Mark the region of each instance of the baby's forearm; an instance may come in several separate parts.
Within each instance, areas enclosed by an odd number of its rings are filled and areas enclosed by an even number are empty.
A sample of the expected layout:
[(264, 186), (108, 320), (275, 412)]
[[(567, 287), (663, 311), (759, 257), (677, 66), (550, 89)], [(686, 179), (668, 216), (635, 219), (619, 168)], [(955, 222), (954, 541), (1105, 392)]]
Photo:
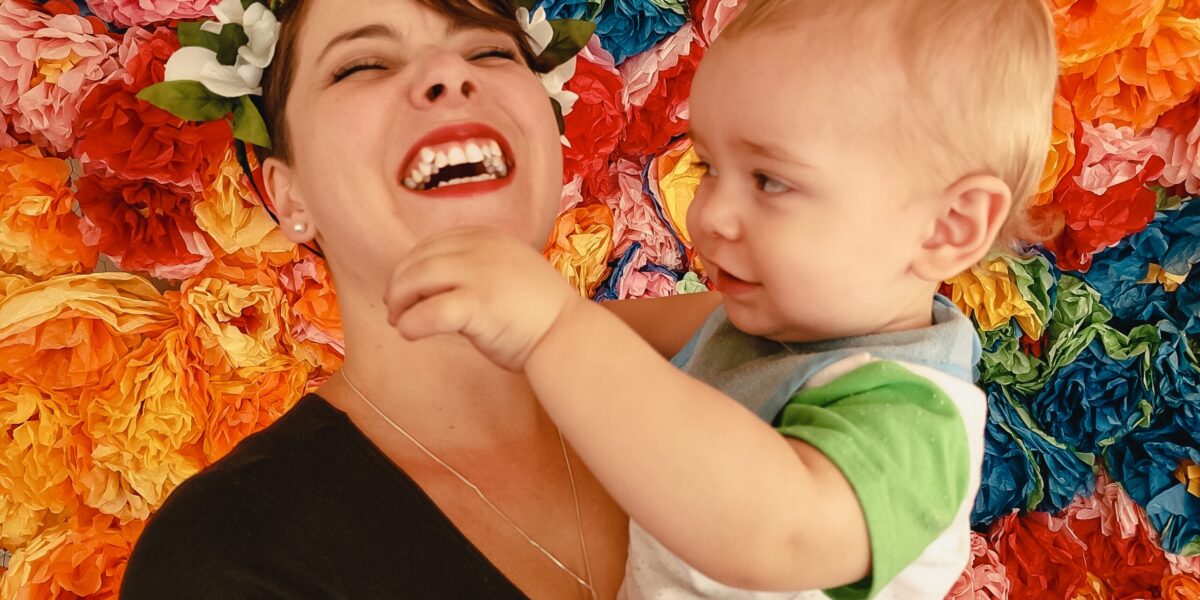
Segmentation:
[[(653, 536), (693, 566), (716, 580), (743, 587), (789, 589), (829, 586), (849, 581), (829, 581), (829, 571), (824, 568), (829, 540), (812, 539), (824, 533), (812, 524), (813, 507), (823, 499), (821, 485), (788, 441), (746, 409), (713, 388), (678, 371), (607, 310), (582, 301), (567, 309), (530, 355), (525, 370), (541, 402), (567, 438), (619, 504)], [(585, 369), (565, 368), (563, 358), (569, 356), (573, 365), (590, 365)]]

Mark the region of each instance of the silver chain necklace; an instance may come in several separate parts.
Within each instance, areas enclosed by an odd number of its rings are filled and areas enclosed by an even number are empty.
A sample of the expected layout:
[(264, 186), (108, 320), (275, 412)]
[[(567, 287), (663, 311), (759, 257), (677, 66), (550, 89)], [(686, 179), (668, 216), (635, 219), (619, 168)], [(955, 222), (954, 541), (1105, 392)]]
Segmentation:
[(579, 585), (585, 589), (592, 600), (598, 598), (592, 583), (593, 581), (583, 528), (578, 493), (570, 459), (561, 432), (556, 429), (572, 489), (581, 550), (584, 561), (586, 579), (582, 578), (568, 567), (545, 547), (530, 536), (484, 494), (481, 489), (452, 467), (437, 456), (380, 409), (356, 386), (343, 367), (338, 373), (356, 395), (371, 408), (387, 423), (399, 432), (432, 460), (448, 471), (474, 492), (482, 502), (498, 515), (503, 521), (519, 534), (532, 546), (543, 554), (556, 566), (571, 576)]

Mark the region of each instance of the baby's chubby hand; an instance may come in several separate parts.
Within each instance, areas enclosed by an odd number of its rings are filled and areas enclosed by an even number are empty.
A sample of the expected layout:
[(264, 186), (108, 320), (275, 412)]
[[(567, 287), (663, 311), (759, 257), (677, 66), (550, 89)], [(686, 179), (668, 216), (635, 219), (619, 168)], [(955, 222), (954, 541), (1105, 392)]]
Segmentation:
[(416, 340), (439, 334), (461, 334), (493, 362), (509, 370), (522, 371), (530, 354), (559, 318), (575, 304), (585, 302), (550, 265), (542, 256), (520, 241), (494, 229), (473, 227), (452, 230), (431, 237), (418, 244), (396, 267), (384, 299), (388, 309), (388, 320), (406, 339)]

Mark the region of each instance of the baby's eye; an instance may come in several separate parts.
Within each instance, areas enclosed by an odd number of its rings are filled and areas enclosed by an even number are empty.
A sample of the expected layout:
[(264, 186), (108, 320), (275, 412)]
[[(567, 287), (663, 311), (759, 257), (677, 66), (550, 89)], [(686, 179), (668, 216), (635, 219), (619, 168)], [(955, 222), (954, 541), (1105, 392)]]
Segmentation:
[(333, 83), (339, 82), (348, 77), (360, 71), (375, 70), (384, 70), (385, 66), (381, 62), (374, 60), (365, 60), (358, 62), (352, 63), (338, 69), (333, 75)]
[(777, 194), (786, 192), (790, 190), (789, 186), (762, 173), (755, 173), (754, 176), (756, 188), (764, 192), (770, 194)]

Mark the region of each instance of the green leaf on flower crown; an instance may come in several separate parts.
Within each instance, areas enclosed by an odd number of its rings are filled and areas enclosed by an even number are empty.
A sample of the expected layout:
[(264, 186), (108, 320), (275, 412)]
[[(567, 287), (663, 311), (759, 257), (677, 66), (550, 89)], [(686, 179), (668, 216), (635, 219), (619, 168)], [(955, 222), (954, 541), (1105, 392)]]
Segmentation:
[(233, 108), (233, 100), (213, 93), (197, 81), (178, 80), (158, 83), (145, 88), (137, 94), (137, 97), (182, 119), (190, 121), (210, 121), (225, 117)]
[(599, 16), (606, 4), (606, 0), (588, 0), (587, 5), (587, 9), (583, 16), (584, 19), (590, 20), (594, 20)]
[(553, 108), (560, 135), (565, 134), (565, 121), (561, 105), (555, 98), (549, 98)]
[(223, 25), (220, 35), (201, 29), (201, 22), (184, 22), (179, 25), (178, 32), (179, 39), (182, 46), (197, 46), (207, 48), (217, 54), (218, 62), (225, 65), (235, 65), (238, 49), (248, 43), (249, 39), (241, 25), (232, 23)]
[(245, 142), (265, 148), (271, 148), (271, 142), (264, 119), (259, 111), (249, 96), (240, 96), (233, 112), (233, 131), (234, 137)]
[(516, 8), (525, 8), (532, 14), (535, 10), (536, 0), (516, 0)]
[(595, 24), (590, 21), (575, 19), (559, 19), (547, 21), (551, 24), (554, 34), (552, 40), (546, 48), (538, 57), (538, 61), (543, 70), (548, 71), (566, 62), (576, 55), (587, 44), (595, 30)]

